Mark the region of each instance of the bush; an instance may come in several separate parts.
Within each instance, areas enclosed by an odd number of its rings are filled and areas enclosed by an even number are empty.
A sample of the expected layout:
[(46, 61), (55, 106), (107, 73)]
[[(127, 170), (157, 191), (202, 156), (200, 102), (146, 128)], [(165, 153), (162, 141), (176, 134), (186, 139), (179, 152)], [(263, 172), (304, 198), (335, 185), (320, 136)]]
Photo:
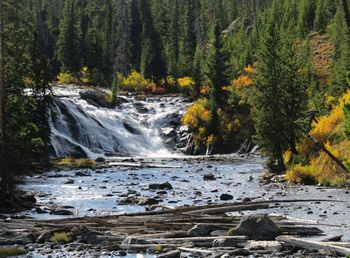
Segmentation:
[(72, 73), (66, 72), (61, 72), (57, 77), (58, 82), (62, 84), (78, 84), (80, 83), (79, 79), (75, 77)]
[(317, 183), (317, 179), (316, 172), (315, 168), (312, 166), (303, 166), (299, 164), (297, 164), (289, 170), (287, 171), (286, 175), (286, 179), (293, 183), (298, 184), (313, 185)]
[(70, 157), (66, 157), (66, 158), (61, 159), (53, 162), (54, 165), (70, 167), (92, 167), (96, 165), (96, 163), (94, 160), (84, 159), (75, 159)]
[(178, 84), (181, 92), (186, 95), (188, 96), (192, 96), (192, 97), (196, 95), (195, 84), (195, 83), (192, 78), (188, 77), (183, 77), (178, 79)]
[(7, 247), (5, 248), (0, 248), (0, 257), (18, 256), (24, 255), (28, 252), (22, 248), (18, 247)]
[(130, 92), (152, 92), (156, 87), (155, 83), (151, 82), (151, 81), (144, 78), (141, 74), (134, 70), (130, 73), (130, 75), (126, 77), (125, 76), (121, 76), (120, 81), (120, 86), (121, 90), (127, 91)]
[(61, 232), (59, 233), (54, 233), (54, 234), (50, 239), (51, 242), (55, 243), (59, 243), (66, 244), (70, 242), (70, 240), (66, 232)]

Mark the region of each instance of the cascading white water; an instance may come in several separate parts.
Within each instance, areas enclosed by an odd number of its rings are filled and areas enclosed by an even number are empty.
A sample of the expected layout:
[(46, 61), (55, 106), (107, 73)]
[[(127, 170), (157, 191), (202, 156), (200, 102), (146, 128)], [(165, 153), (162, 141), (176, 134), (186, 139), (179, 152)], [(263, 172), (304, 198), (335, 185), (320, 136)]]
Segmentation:
[(89, 158), (94, 158), (107, 155), (122, 156), (148, 156), (160, 157), (171, 156), (172, 152), (165, 147), (160, 132), (161, 128), (167, 123), (166, 119), (170, 116), (174, 114), (180, 115), (184, 111), (185, 101), (182, 97), (149, 97), (144, 99), (133, 96), (123, 96), (123, 102), (113, 109), (98, 107), (81, 98), (79, 94), (83, 89), (71, 86), (66, 86), (62, 87), (54, 87), (53, 92), (56, 97), (50, 111), (51, 144), (57, 157), (69, 156), (73, 153), (80, 153)]

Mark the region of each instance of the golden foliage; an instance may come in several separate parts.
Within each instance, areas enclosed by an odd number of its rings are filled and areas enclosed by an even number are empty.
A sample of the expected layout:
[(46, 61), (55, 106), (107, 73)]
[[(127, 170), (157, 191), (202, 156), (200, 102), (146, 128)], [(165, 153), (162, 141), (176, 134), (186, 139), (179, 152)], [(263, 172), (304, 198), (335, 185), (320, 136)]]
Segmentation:
[(195, 91), (195, 83), (191, 77), (183, 77), (178, 79), (178, 84), (181, 92), (189, 96), (190, 96), (194, 95)]
[(251, 86), (253, 83), (252, 79), (246, 75), (241, 75), (241, 76), (234, 80), (233, 81), (233, 85), (238, 89), (240, 89)]
[(69, 157), (67, 157), (53, 162), (54, 165), (72, 167), (92, 167), (96, 165), (96, 163), (94, 160), (84, 159), (76, 159)]
[(208, 104), (208, 100), (206, 99), (200, 99), (195, 103), (191, 106), (190, 106), (185, 114), (182, 118), (182, 123), (190, 128), (195, 131), (200, 131), (201, 127), (210, 120), (210, 112), (208, 108), (207, 109)]
[(27, 254), (27, 251), (20, 247), (2, 247), (4, 248), (0, 248), (0, 257), (6, 257), (15, 256), (19, 256)]
[(255, 74), (256, 72), (255, 68), (251, 65), (248, 65), (248, 66), (244, 68), (244, 72), (250, 74)]
[(50, 239), (51, 242), (56, 243), (60, 243), (65, 244), (70, 242), (70, 240), (66, 232), (60, 232), (58, 233), (54, 233), (54, 234)]
[(72, 73), (66, 72), (61, 72), (57, 77), (58, 82), (62, 84), (75, 84), (79, 83), (79, 81)]
[(120, 86), (121, 90), (133, 92), (152, 92), (156, 87), (155, 83), (151, 82), (151, 81), (144, 78), (141, 74), (134, 70), (132, 70), (131, 73), (127, 77), (119, 75), (120, 77)]
[(286, 179), (293, 183), (298, 184), (306, 184), (311, 185), (317, 183), (316, 170), (313, 166), (303, 166), (299, 164), (297, 164), (289, 170), (287, 171), (286, 175)]

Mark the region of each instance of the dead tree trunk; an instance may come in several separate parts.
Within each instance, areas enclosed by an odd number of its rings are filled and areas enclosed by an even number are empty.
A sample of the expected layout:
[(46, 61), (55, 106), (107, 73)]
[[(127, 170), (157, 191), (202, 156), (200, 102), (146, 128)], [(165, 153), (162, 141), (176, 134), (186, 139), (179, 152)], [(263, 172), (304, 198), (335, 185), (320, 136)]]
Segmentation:
[(9, 180), (10, 180), (8, 168), (7, 163), (6, 150), (6, 129), (5, 131), (6, 125), (6, 95), (5, 91), (4, 70), (4, 19), (3, 0), (0, 0), (0, 156), (1, 176), (2, 182), (1, 186), (2, 192), (2, 196), (5, 197), (10, 194), (10, 184)]

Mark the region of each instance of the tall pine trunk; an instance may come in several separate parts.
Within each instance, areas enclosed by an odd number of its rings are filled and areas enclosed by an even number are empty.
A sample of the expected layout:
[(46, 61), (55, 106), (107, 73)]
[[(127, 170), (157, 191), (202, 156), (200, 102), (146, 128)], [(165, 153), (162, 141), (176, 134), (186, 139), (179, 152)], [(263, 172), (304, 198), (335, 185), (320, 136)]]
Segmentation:
[(9, 197), (10, 189), (10, 184), (9, 180), (10, 180), (7, 162), (5, 146), (6, 146), (6, 129), (5, 131), (6, 125), (6, 96), (5, 92), (4, 69), (4, 12), (3, 0), (0, 0), (0, 110), (0, 128), (1, 132), (0, 137), (0, 156), (1, 176), (2, 182), (1, 187), (2, 191), (1, 194), (3, 198)]

